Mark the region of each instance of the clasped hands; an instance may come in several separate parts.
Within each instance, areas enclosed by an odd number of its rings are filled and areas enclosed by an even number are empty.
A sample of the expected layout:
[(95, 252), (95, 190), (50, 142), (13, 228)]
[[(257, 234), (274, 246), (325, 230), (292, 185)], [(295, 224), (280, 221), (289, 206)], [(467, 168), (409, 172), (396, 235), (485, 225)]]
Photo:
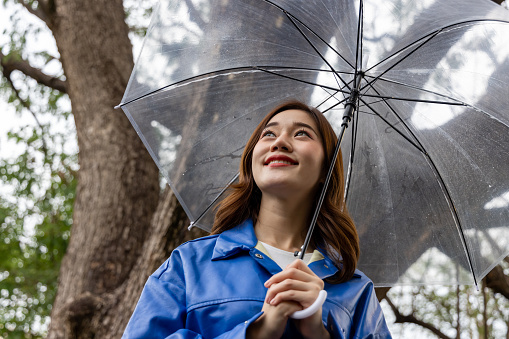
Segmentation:
[[(289, 265), (281, 272), (273, 276), (268, 280), (264, 284), (268, 289), (262, 310), (264, 313), (254, 322), (248, 327), (247, 334), (247, 338), (280, 338), (283, 334), (288, 320), (293, 313), (311, 306), (317, 298), (319, 293), (325, 287), (323, 282), (302, 260), (298, 259)], [(292, 319), (296, 327), (305, 338), (330, 338), (329, 334), (325, 328), (322, 321), (322, 308), (308, 318), (298, 320)]]

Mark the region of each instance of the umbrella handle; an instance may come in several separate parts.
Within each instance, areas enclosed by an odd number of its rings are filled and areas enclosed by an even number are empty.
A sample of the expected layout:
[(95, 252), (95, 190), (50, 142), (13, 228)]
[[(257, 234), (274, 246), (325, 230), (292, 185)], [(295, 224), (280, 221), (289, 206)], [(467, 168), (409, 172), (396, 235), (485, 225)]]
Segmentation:
[(322, 306), (325, 301), (327, 296), (327, 292), (325, 290), (321, 290), (317, 298), (313, 304), (307, 308), (306, 309), (294, 312), (290, 317), (294, 319), (303, 319), (308, 317), (314, 314)]

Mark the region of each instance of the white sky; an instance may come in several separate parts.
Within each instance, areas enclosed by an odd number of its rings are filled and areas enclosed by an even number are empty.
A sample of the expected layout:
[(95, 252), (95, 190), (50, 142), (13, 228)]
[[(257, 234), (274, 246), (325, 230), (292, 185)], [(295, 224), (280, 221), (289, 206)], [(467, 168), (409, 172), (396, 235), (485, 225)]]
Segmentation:
[[(0, 157), (3, 158), (16, 156), (22, 149), (22, 147), (17, 145), (13, 142), (7, 140), (7, 132), (17, 128), (28, 124), (35, 125), (35, 121), (29, 112), (23, 112), (22, 114), (16, 113), (14, 106), (6, 102), (7, 98), (4, 96), (0, 96)], [(13, 12), (14, 6), (8, 4), (2, 6), (2, 10), (0, 10), (0, 46), (6, 45), (9, 40), (9, 37), (3, 31), (11, 25), (10, 20), (10, 16)], [(48, 39), (43, 37), (44, 41), (38, 41), (29, 38), (27, 42), (28, 47), (33, 50), (43, 50), (47, 49), (47, 46), (54, 46), (54, 43), (51, 38)], [(57, 54), (56, 47), (50, 48), (50, 53)], [(29, 20), (38, 25), (41, 22)], [(2, 52), (6, 53), (5, 47)]]
[[(4, 98), (0, 96), (0, 115), (1, 113), (0, 122), (0, 157), (3, 158), (10, 155), (9, 149), (13, 148), (15, 146), (7, 144), (7, 132), (13, 128), (19, 118), (15, 115), (15, 111), (13, 107), (5, 102)], [(8, 11), (0, 10), (0, 32), (2, 32), (0, 36), (0, 46), (2, 46), (7, 42), (7, 38), (3, 33), (4, 30), (9, 22), (9, 15)]]

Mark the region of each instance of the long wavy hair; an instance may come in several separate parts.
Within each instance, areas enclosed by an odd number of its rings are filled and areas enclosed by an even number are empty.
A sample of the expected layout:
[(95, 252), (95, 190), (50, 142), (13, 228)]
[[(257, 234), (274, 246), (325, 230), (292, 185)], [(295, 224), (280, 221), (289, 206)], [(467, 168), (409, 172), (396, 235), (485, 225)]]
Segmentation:
[[(253, 150), (258, 142), (261, 134), (268, 122), (278, 113), (292, 109), (306, 112), (313, 118), (317, 126), (321, 138), (325, 156), (321, 176), (324, 180), (331, 164), (337, 140), (337, 136), (328, 121), (320, 111), (301, 102), (295, 100), (281, 104), (268, 113), (255, 129), (245, 147), (241, 158), (239, 178), (238, 183), (231, 185), (229, 194), (218, 206), (211, 234), (219, 234), (238, 225), (250, 217), (255, 225), (260, 207), (262, 193), (254, 181), (252, 170), (252, 160)], [(339, 283), (349, 280), (353, 276), (359, 256), (359, 238), (353, 221), (347, 211), (344, 196), (344, 181), (342, 157), (340, 153), (335, 164), (331, 179), (317, 221), (311, 243), (315, 247), (320, 247), (325, 250), (338, 269), (338, 273), (326, 281), (333, 283)], [(321, 187), (312, 201), (315, 208), (321, 191)], [(309, 215), (309, 223), (313, 216)]]

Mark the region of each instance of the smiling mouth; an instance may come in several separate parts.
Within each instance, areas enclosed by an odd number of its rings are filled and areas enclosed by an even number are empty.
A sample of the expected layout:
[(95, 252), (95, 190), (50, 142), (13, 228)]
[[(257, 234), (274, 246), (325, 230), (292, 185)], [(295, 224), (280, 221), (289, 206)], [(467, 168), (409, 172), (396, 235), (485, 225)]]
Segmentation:
[(279, 160), (272, 160), (266, 164), (267, 166), (276, 165), (295, 165), (297, 164), (289, 161)]

